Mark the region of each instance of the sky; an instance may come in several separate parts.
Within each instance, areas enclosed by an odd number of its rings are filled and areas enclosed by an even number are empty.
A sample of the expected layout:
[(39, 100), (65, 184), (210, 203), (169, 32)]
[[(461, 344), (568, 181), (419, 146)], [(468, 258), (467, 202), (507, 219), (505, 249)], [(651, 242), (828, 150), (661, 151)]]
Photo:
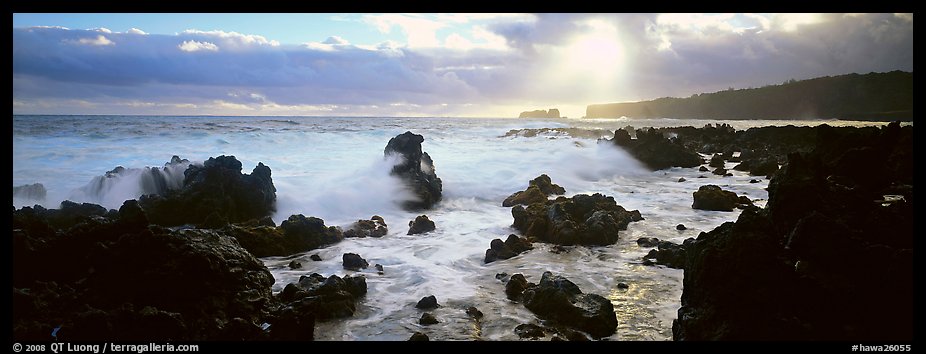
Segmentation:
[(682, 97), (727, 89), (757, 87), (813, 77), (898, 70), (913, 72), (913, 14), (511, 14), (355, 14), (113, 14), (13, 14), (13, 114), (252, 115), (333, 116), (431, 116), (516, 117), (521, 111), (557, 108), (567, 117), (582, 117), (588, 104), (637, 101), (665, 97)]

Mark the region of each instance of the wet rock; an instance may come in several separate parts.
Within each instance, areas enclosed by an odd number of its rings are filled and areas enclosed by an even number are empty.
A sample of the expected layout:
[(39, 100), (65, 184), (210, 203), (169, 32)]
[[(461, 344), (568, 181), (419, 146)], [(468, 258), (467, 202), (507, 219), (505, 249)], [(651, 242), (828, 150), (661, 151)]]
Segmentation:
[(751, 179), (750, 178), (749, 183), (758, 183), (761, 181), (757, 179)]
[(710, 170), (708, 168), (704, 166), (700, 166), (699, 169), (700, 172), (706, 172)]
[(503, 201), (502, 206), (509, 207), (516, 205), (528, 205), (534, 203), (542, 203), (547, 201), (547, 197), (537, 186), (530, 186), (524, 191), (516, 192), (508, 197)]
[(148, 227), (149, 223), (147, 216), (141, 208), (136, 200), (126, 200), (120, 208), (118, 213), (119, 217), (117, 224), (123, 227), (123, 231), (132, 230), (144, 229)]
[[(66, 229), (56, 229), (50, 234), (29, 225), (33, 223), (48, 226), (44, 209), (39, 213), (34, 209), (14, 211), (14, 224), (25, 226), (13, 232), (14, 264), (14, 303), (19, 305), (13, 314), (13, 339), (47, 340), (51, 328), (60, 327), (57, 340), (193, 340), (228, 339), (228, 335), (245, 335), (228, 327), (239, 318), (251, 323), (265, 320), (274, 302), (270, 289), (274, 280), (266, 267), (238, 244), (234, 238), (213, 230), (172, 230), (145, 224), (143, 211), (130, 201), (123, 204), (119, 212), (87, 217)], [(101, 209), (74, 204), (75, 212)]]
[(555, 276), (550, 272), (544, 272), (539, 284), (530, 286), (523, 291), (522, 297), (524, 306), (542, 318), (555, 321), (563, 325), (575, 328), (588, 333), (596, 338), (609, 336), (616, 332), (617, 321), (613, 306), (610, 301), (600, 295), (583, 293), (574, 283), (561, 276)]
[(541, 175), (534, 179), (529, 182), (529, 186), (536, 186), (546, 195), (562, 195), (566, 192), (564, 188), (556, 184), (554, 184), (549, 176), (545, 174), (541, 174)]
[(616, 130), (614, 136), (611, 142), (622, 147), (632, 155), (653, 170), (659, 170), (671, 167), (691, 167), (698, 166), (702, 161), (700, 155), (680, 145), (665, 138), (662, 133), (654, 129), (641, 129), (636, 132), (636, 139), (631, 139), (629, 133), (625, 130)]
[(693, 201), (692, 208), (696, 209), (718, 211), (731, 211), (738, 206), (744, 204), (751, 205), (751, 202), (745, 203), (748, 199), (743, 200), (733, 192), (722, 190), (719, 186), (713, 185), (704, 185), (699, 188), (699, 190), (693, 193)]
[(579, 194), (570, 198), (560, 197), (553, 201), (545, 203), (535, 203), (525, 208), (519, 205), (512, 208), (512, 214), (514, 218), (513, 226), (525, 236), (539, 241), (563, 245), (606, 245), (615, 243), (618, 238), (618, 230), (625, 230), (630, 222), (642, 220), (642, 216), (637, 212), (628, 211), (616, 203), (613, 198), (596, 193), (592, 195)]
[(200, 227), (208, 229), (219, 229), (228, 225), (228, 220), (222, 215), (215, 212), (206, 217), (206, 218)]
[(403, 202), (402, 207), (407, 210), (414, 211), (428, 209), (441, 200), (442, 182), (436, 175), (433, 161), (427, 153), (422, 151), (421, 143), (425, 140), (423, 136), (409, 132), (405, 132), (391, 139), (383, 151), (385, 156), (396, 154), (402, 156), (402, 161), (393, 167), (390, 174), (403, 180), (416, 196), (418, 200)]
[(345, 238), (357, 237), (361, 238), (368, 237), (384, 237), (388, 232), (388, 228), (383, 218), (375, 214), (370, 220), (359, 220), (353, 224), (346, 230), (342, 233)]
[(684, 182), (687, 180), (683, 177), (682, 177), (678, 179), (677, 182)]
[(533, 324), (519, 324), (515, 329), (515, 333), (522, 339), (534, 339), (546, 337), (545, 336), (544, 328)]
[(271, 215), (276, 209), (276, 190), (272, 181), (270, 168), (260, 163), (248, 174), (241, 174), (242, 165), (235, 157), (222, 155), (218, 157), (211, 157), (201, 165), (190, 165), (184, 172), (183, 186), (179, 189), (164, 193), (146, 195), (139, 198), (139, 202), (153, 224), (168, 226), (174, 226), (186, 224), (203, 224), (209, 215), (215, 213), (232, 223), (238, 223)]
[(294, 260), (288, 264), (288, 268), (293, 270), (302, 268), (302, 263)]
[(509, 300), (518, 301), (520, 300), (523, 290), (533, 283), (528, 283), (526, 279), (522, 274), (518, 273), (511, 276), (506, 284), (505, 293), (506, 291), (506, 296)]
[[(765, 209), (745, 209), (735, 222), (729, 222), (701, 235), (687, 251), (683, 292), (677, 319), (673, 324), (673, 337), (677, 340), (896, 340), (913, 340), (915, 318), (911, 310), (914, 306), (913, 241), (913, 208), (909, 203), (876, 203), (891, 186), (904, 185), (913, 178), (912, 129), (893, 123), (881, 128), (834, 128), (825, 125), (813, 128), (816, 143), (812, 152), (795, 152), (788, 155), (786, 164), (774, 174), (769, 184), (769, 199)], [(880, 305), (873, 308), (857, 305), (859, 299)], [(877, 286), (859, 283), (859, 279), (878, 279)]]
[(44, 216), (49, 226), (58, 229), (66, 229), (95, 216), (101, 217), (107, 214), (107, 209), (97, 204), (85, 203), (79, 204), (66, 200), (60, 203), (59, 209), (45, 209)]
[(283, 221), (279, 227), (261, 226), (229, 225), (223, 229), (238, 240), (240, 244), (257, 257), (278, 256), (287, 256), (308, 251), (341, 241), (343, 237), (340, 229), (334, 226), (325, 226), (324, 220), (313, 217), (306, 217), (300, 214), (290, 216), (287, 220)]
[(510, 207), (516, 205), (529, 205), (535, 203), (541, 203), (546, 201), (548, 196), (553, 195), (560, 195), (565, 194), (565, 189), (557, 184), (553, 184), (549, 176), (543, 174), (528, 182), (529, 186), (526, 190), (517, 192), (511, 195), (502, 202), (503, 207)]
[(439, 322), (434, 316), (429, 313), (423, 313), (419, 320), (419, 324), (424, 325), (430, 325), (439, 323)]
[(365, 269), (369, 267), (368, 262), (359, 255), (354, 253), (345, 253), (342, 257), (342, 262), (343, 268), (349, 270), (358, 271), (361, 269)]
[[(294, 306), (287, 306), (277, 312), (276, 316), (272, 320), (270, 330), (270, 337), (275, 340), (290, 341), (309, 341), (314, 340), (314, 328), (316, 320), (314, 311), (298, 311)], [(304, 306), (299, 309), (304, 310), (303, 307), (309, 307)]]
[(711, 172), (714, 174), (723, 176), (727, 174), (727, 170), (726, 170), (722, 168), (717, 168)]
[(711, 159), (708, 166), (717, 168), (722, 169), (724, 168), (725, 162), (723, 157), (719, 154), (714, 154)]
[(381, 275), (384, 274), (384, 267), (380, 264), (376, 264), (375, 263), (374, 268), (379, 272), (377, 273)]
[(622, 282), (617, 284), (617, 288), (620, 289), (624, 290), (629, 289), (629, 285), (627, 285), (627, 284)]
[(429, 337), (427, 335), (420, 332), (416, 332), (407, 340), (410, 341), (429, 341)]
[(436, 229), (435, 223), (429, 219), (426, 215), (420, 215), (414, 220), (409, 222), (409, 230), (406, 235), (420, 234), (432, 231)]
[(757, 157), (746, 160), (734, 167), (735, 170), (744, 171), (749, 171), (750, 175), (757, 176), (770, 176), (778, 171), (779, 167), (777, 159), (766, 156), (764, 157)]
[(685, 240), (681, 245), (666, 241), (660, 241), (657, 248), (652, 250), (646, 255), (644, 257), (644, 265), (663, 265), (672, 268), (683, 269), (686, 261), (686, 247), (694, 242), (693, 237)]
[(13, 197), (16, 198), (39, 201), (44, 201), (47, 195), (47, 191), (44, 186), (40, 183), (28, 184), (30, 185), (14, 186), (13, 189)]
[(319, 320), (348, 317), (352, 316), (356, 310), (356, 302), (367, 293), (367, 286), (364, 276), (346, 276), (342, 278), (335, 275), (327, 277), (314, 273), (308, 276), (302, 276), (297, 283), (290, 283), (279, 296), (280, 301), (287, 307), (292, 307), (297, 314), (311, 313)]
[(676, 227), (677, 230), (682, 231), (687, 230), (687, 228), (686, 226), (682, 224), (678, 224)]
[(530, 242), (511, 233), (503, 243), (500, 239), (493, 239), (490, 244), (490, 248), (486, 252), (484, 263), (488, 264), (496, 260), (503, 259), (508, 259), (527, 251), (533, 249), (533, 247)]
[(310, 260), (315, 261), (322, 261), (321, 257), (317, 254), (314, 254), (310, 256)]
[(419, 309), (432, 309), (436, 308), (440, 306), (437, 301), (435, 295), (429, 295), (419, 300), (415, 307)]
[(260, 218), (257, 223), (256, 226), (262, 226), (275, 227), (277, 226), (274, 222), (272, 218), (270, 216), (267, 216)]
[(484, 314), (475, 307), (468, 307), (466, 310), (466, 314), (475, 319), (478, 320), (484, 317)]
[(636, 241), (639, 247), (655, 247), (659, 244), (659, 240), (658, 238), (648, 237), (641, 237)]

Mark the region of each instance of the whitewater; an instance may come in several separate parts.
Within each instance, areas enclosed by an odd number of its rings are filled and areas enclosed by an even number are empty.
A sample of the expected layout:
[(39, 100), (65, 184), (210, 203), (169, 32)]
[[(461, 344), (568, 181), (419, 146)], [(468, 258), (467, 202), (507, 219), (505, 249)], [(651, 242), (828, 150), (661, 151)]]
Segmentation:
[[(344, 226), (376, 214), (384, 217), (390, 232), (382, 238), (350, 238), (331, 246), (288, 257), (269, 257), (261, 259), (275, 277), (274, 292), (308, 274), (364, 275), (369, 288), (352, 317), (316, 323), (317, 340), (404, 340), (418, 330), (434, 340), (518, 340), (513, 327), (523, 323), (541, 323), (524, 305), (508, 301), (496, 273), (521, 274), (534, 283), (545, 270), (568, 277), (585, 292), (603, 295), (613, 303), (620, 326), (608, 340), (670, 340), (682, 290), (682, 270), (642, 265), (641, 259), (650, 250), (636, 245), (639, 237), (653, 237), (678, 243), (737, 218), (739, 212), (692, 210), (692, 193), (702, 185), (714, 184), (765, 205), (767, 180), (750, 183), (755, 177), (725, 166), (734, 176), (723, 177), (689, 167), (650, 171), (620, 148), (599, 140), (624, 127), (704, 126), (709, 120), (413, 118), (100, 116), (17, 116), (13, 116), (13, 186), (41, 183), (48, 190), (45, 198), (12, 197), (15, 208), (37, 204), (56, 209), (62, 200), (96, 203), (115, 210), (125, 201), (165, 186), (148, 180), (147, 168), (161, 168), (168, 188), (181, 184), (185, 167), (219, 155), (234, 155), (248, 174), (259, 161), (270, 167), (277, 192), (277, 211), (272, 218), (277, 225), (294, 213), (323, 218), (326, 224)], [(528, 181), (544, 173), (567, 190), (566, 195), (601, 193), (612, 197), (627, 210), (638, 209), (646, 220), (630, 224), (615, 245), (596, 247), (559, 247), (535, 242), (533, 251), (486, 265), (482, 261), (491, 240), (513, 234), (511, 210), (500, 205), (508, 195), (526, 188)], [(395, 160), (382, 156), (388, 139), (407, 131), (425, 136), (422, 148), (433, 158), (435, 171), (443, 182), (443, 200), (431, 210), (415, 213), (402, 210), (397, 204), (411, 196), (401, 182), (388, 174)], [(879, 123), (831, 121), (722, 121), (737, 129), (773, 125), (883, 125)], [(441, 307), (431, 312), (441, 324), (421, 327), (415, 303), (426, 295), (435, 295)], [(342, 269), (341, 254), (351, 252), (385, 268), (381, 275), (373, 267), (357, 272)], [(407, 236), (408, 222), (423, 213), (436, 223), (437, 230), (421, 235)], [(471, 305), (486, 315), (477, 323), (464, 312)], [(116, 178), (101, 178), (119, 165), (127, 169)], [(163, 167), (175, 155), (190, 161)], [(287, 265), (293, 260), (301, 261), (303, 269), (290, 270)], [(323, 261), (310, 261), (310, 255), (319, 255)], [(675, 230), (680, 223), (688, 229)]]

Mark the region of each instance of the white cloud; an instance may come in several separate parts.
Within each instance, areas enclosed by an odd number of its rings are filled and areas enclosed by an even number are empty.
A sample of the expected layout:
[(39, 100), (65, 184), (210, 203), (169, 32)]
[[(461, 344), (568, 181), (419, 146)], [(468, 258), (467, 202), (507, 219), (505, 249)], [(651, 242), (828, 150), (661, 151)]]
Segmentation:
[(95, 38), (81, 38), (75, 42), (71, 42), (83, 45), (104, 46), (114, 45), (115, 43), (110, 40), (103, 35), (99, 35)]
[(326, 39), (326, 40), (322, 42), (323, 44), (338, 45), (346, 45), (350, 44), (348, 41), (338, 36), (331, 36)]
[(99, 28), (91, 29), (98, 32), (100, 32), (109, 34), (113, 33), (112, 31), (106, 28), (101, 27)]
[[(455, 113), (518, 112), (532, 106), (580, 107), (585, 104), (660, 97), (668, 95), (682, 96), (730, 87), (760, 86), (785, 80), (856, 72), (912, 70), (912, 15), (878, 14), (851, 15), (823, 14), (818, 21), (761, 14), (716, 15), (663, 17), (653, 14), (544, 14), (511, 16), (405, 15), (391, 14), (374, 17), (350, 16), (387, 31), (413, 31), (421, 27), (429, 39), (361, 45), (348, 43), (341, 32), (304, 45), (278, 45), (263, 36), (221, 31), (188, 31), (171, 35), (153, 34), (142, 36), (133, 30), (108, 34), (97, 30), (53, 28), (13, 28), (13, 78), (14, 112), (102, 113), (139, 112), (154, 114), (325, 114), (417, 114), (450, 115)], [(625, 69), (608, 63), (571, 65), (577, 72), (566, 76), (559, 53), (573, 49), (602, 54), (619, 53)], [(608, 85), (593, 89), (593, 79), (607, 80)], [(190, 51), (206, 52), (192, 60)], [(602, 50), (598, 43), (608, 44), (613, 50)], [(81, 101), (99, 104), (94, 106), (81, 105)]]
[(207, 51), (218, 51), (218, 48), (215, 44), (208, 42), (188, 41), (184, 41), (182, 44), (178, 45), (179, 49), (186, 52)]
[(789, 13), (785, 14), (777, 14), (772, 17), (772, 27), (783, 30), (783, 31), (792, 32), (798, 29), (798, 27), (805, 25), (823, 22), (823, 18), (821, 14), (811, 13)]
[(491, 22), (495, 21), (499, 22), (503, 21), (507, 22), (522, 21), (532, 21), (537, 20), (535, 16), (531, 14), (507, 13), (454, 13), (452, 14), (437, 14), (436, 19), (442, 22), (462, 23), (481, 22)]
[(392, 14), (384, 14), (382, 15), (366, 15), (362, 17), (364, 21), (373, 25), (382, 33), (390, 33), (393, 27), (399, 27), (407, 38), (407, 45), (412, 48), (421, 47), (436, 47), (441, 44), (436, 35), (436, 31), (447, 26), (445, 23), (438, 21), (425, 18), (420, 15)]
[(147, 33), (139, 29), (135, 28), (130, 28), (126, 33), (132, 34), (143, 35), (147, 35)]
[(219, 40), (223, 46), (243, 47), (252, 45), (263, 46), (268, 46), (275, 47), (281, 44), (275, 40), (268, 40), (264, 37), (259, 35), (248, 35), (235, 32), (227, 32), (219, 30), (206, 31), (202, 31), (194, 29), (189, 29), (179, 33), (182, 35), (186, 35), (197, 36), (207, 38), (213, 38)]
[(28, 29), (52, 29), (69, 30), (69, 28), (61, 26), (31, 26), (33, 27), (28, 27)]

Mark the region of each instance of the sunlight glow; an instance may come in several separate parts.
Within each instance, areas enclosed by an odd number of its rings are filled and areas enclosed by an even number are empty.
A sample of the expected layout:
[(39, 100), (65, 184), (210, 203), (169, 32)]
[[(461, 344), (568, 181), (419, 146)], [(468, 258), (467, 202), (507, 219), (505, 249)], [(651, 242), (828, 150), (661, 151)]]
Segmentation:
[(612, 25), (603, 21), (593, 20), (584, 23), (589, 29), (578, 35), (566, 46), (562, 48), (561, 55), (558, 61), (558, 75), (569, 80), (579, 80), (587, 85), (588, 89), (597, 92), (611, 87), (620, 80), (626, 70), (628, 54), (616, 28)]

